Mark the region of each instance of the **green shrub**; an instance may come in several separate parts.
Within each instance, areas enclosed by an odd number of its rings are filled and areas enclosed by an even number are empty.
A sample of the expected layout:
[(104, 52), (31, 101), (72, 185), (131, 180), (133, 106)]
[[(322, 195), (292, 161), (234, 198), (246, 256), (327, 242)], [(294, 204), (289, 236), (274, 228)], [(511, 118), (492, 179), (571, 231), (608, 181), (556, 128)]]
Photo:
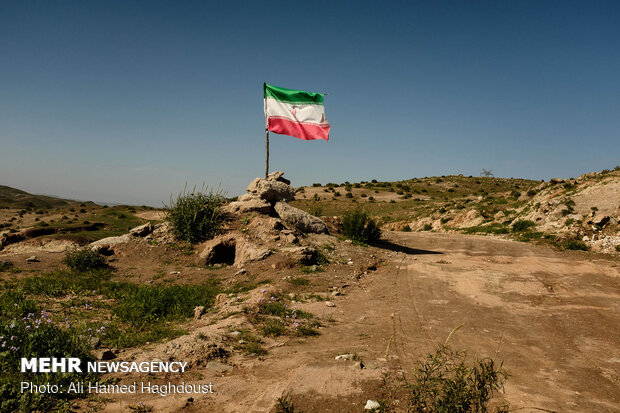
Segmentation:
[(432, 225), (430, 224), (425, 224), (423, 228), (424, 231), (428, 231), (432, 230)]
[(563, 243), (563, 245), (564, 249), (569, 250), (574, 250), (589, 251), (589, 247), (585, 242), (577, 240), (568, 240)]
[(342, 216), (342, 227), (344, 236), (355, 241), (365, 243), (373, 242), (379, 240), (381, 233), (375, 221), (370, 218), (367, 213), (360, 209), (357, 209), (345, 212)]
[(106, 268), (108, 267), (106, 260), (106, 258), (97, 252), (88, 248), (82, 249), (75, 249), (66, 252), (63, 262), (73, 271), (82, 272)]
[(353, 194), (351, 192), (347, 192), (345, 195), (346, 198), (353, 198)]
[(471, 366), (466, 363), (466, 353), (462, 351), (454, 351), (447, 344), (438, 346), (436, 351), (427, 355), (424, 360), (420, 362), (414, 372), (410, 392), (408, 412), (423, 412), (478, 413), (487, 412), (487, 405), (495, 391), (502, 389), (508, 374), (502, 367), (502, 363), (498, 364), (492, 359), (475, 360)]
[(412, 230), (410, 226), (409, 225), (405, 225), (401, 230), (401, 231), (406, 232), (411, 232)]
[(534, 222), (530, 220), (516, 220), (512, 225), (512, 231), (515, 232), (524, 232), (535, 226)]
[(225, 200), (225, 198), (219, 190), (214, 193), (213, 191), (206, 193), (201, 192), (183, 193), (179, 194), (176, 200), (171, 200), (170, 205), (165, 207), (166, 215), (166, 219), (171, 225), (174, 233), (177, 238), (192, 243), (200, 242), (213, 237), (215, 235), (222, 223), (224, 218), (221, 207)]
[(616, 251), (619, 252), (620, 252), (620, 245), (616, 245), (615, 248)]
[(322, 216), (323, 212), (323, 208), (322, 207), (319, 203), (315, 202), (311, 203), (313, 204), (310, 204), (308, 212), (312, 215), (318, 217)]

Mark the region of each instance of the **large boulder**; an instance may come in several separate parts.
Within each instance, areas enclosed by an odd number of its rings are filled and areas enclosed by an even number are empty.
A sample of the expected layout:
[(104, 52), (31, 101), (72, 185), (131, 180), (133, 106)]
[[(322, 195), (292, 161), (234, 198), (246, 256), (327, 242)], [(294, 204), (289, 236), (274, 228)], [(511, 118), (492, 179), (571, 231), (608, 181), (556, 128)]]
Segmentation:
[(284, 222), (296, 228), (300, 231), (306, 233), (329, 233), (326, 224), (320, 219), (304, 211), (294, 207), (284, 202), (277, 202), (274, 206), (275, 211)]
[(131, 240), (132, 236), (131, 234), (123, 234), (125, 235), (104, 238), (100, 240), (91, 243), (89, 246), (91, 249), (97, 251), (103, 255), (109, 256), (115, 254), (115, 247), (119, 246), (119, 245), (128, 243)]
[[(295, 189), (290, 185), (290, 181), (281, 176), (285, 173), (281, 171), (277, 171), (268, 175), (267, 178), (257, 178), (253, 180), (247, 188), (247, 192), (253, 197), (257, 197), (261, 199), (272, 203), (282, 201), (288, 202), (295, 199)], [(247, 198), (243, 195), (239, 201), (245, 202)]]
[(259, 198), (272, 203), (282, 201), (287, 202), (295, 199), (295, 189), (291, 186), (285, 183), (276, 180), (260, 179), (256, 182), (254, 181), (248, 188), (248, 192), (255, 194)]
[(263, 214), (269, 214), (271, 211), (271, 204), (264, 200), (257, 197), (246, 197), (245, 195), (239, 198), (244, 198), (243, 200), (239, 200), (231, 203), (227, 205), (223, 208), (224, 212), (233, 213), (242, 213), (257, 212)]
[(152, 233), (154, 229), (154, 228), (153, 224), (149, 222), (139, 226), (130, 229), (130, 234), (135, 237), (144, 237)]

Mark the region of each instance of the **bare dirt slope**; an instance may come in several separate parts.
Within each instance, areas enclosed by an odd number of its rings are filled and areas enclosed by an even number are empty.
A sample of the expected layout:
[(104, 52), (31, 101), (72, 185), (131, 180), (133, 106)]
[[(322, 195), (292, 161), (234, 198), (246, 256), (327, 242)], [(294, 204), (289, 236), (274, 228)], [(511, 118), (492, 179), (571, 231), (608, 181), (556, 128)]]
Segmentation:
[[(455, 327), (463, 325), (450, 339), (454, 347), (467, 350), (471, 356), (488, 357), (503, 361), (510, 374), (503, 399), (516, 411), (593, 412), (612, 412), (620, 410), (620, 302), (620, 262), (615, 257), (576, 252), (560, 252), (544, 247), (479, 236), (421, 233), (391, 233), (383, 249), (369, 247), (369, 253), (386, 259), (385, 265), (344, 290), (345, 295), (332, 298), (337, 307), (327, 307), (324, 302), (306, 303), (304, 308), (334, 322), (318, 337), (310, 339), (292, 339), (269, 348), (269, 355), (263, 358), (232, 357), (225, 371), (207, 367), (197, 367), (182, 379), (188, 382), (213, 383), (215, 395), (195, 396), (189, 403), (187, 396), (141, 396), (139, 400), (159, 411), (232, 412), (273, 411), (276, 398), (290, 394), (297, 409), (308, 412), (360, 412), (368, 399), (387, 400), (394, 411), (406, 411), (406, 395), (402, 390), (418, 360), (446, 338)], [(114, 400), (105, 407), (105, 411), (124, 411), (137, 401), (135, 397)], [(334, 360), (335, 355), (354, 352), (365, 364), (365, 369), (356, 368), (355, 361)], [(217, 331), (218, 322), (195, 331)]]

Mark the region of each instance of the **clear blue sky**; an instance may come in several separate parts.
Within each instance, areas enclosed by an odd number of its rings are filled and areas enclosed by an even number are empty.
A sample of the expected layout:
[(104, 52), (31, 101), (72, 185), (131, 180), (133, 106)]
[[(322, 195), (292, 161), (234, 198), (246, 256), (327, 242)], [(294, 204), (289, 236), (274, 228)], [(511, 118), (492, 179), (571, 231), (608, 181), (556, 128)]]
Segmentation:
[(271, 170), (285, 170), (293, 185), (378, 179), (389, 180), (448, 174), (478, 175), (484, 166), (498, 176), (544, 179), (576, 176), (584, 172), (615, 167), (620, 161), (620, 2), (520, 1), (326, 2), (55, 1), (4, 1), (0, 1), (0, 183), (33, 192), (83, 199), (159, 206), (186, 184), (221, 185), (231, 196), (240, 194), (251, 179), (264, 173), (264, 126), (262, 83), (326, 93), (326, 115), (332, 126), (330, 142), (301, 140), (279, 135), (271, 135)]

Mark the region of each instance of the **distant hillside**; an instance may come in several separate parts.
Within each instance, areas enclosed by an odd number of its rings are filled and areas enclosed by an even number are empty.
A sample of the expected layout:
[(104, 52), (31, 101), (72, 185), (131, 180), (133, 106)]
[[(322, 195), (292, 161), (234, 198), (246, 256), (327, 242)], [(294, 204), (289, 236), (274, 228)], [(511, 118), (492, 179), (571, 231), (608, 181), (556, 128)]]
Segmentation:
[(33, 208), (46, 209), (76, 205), (77, 201), (58, 198), (50, 196), (40, 195), (35, 195), (21, 190), (6, 186), (0, 184), (0, 208)]
[(412, 179), (396, 182), (328, 183), (299, 188), (296, 199), (292, 204), (315, 215), (326, 216), (340, 215), (345, 211), (361, 207), (380, 223), (384, 231), (414, 231), (459, 232), (469, 234), (492, 234), (527, 241), (545, 242), (568, 249), (591, 249), (597, 251), (615, 253), (620, 252), (620, 166), (612, 170), (584, 174), (575, 179), (553, 179), (548, 182), (528, 180), (485, 177), (446, 176)]

